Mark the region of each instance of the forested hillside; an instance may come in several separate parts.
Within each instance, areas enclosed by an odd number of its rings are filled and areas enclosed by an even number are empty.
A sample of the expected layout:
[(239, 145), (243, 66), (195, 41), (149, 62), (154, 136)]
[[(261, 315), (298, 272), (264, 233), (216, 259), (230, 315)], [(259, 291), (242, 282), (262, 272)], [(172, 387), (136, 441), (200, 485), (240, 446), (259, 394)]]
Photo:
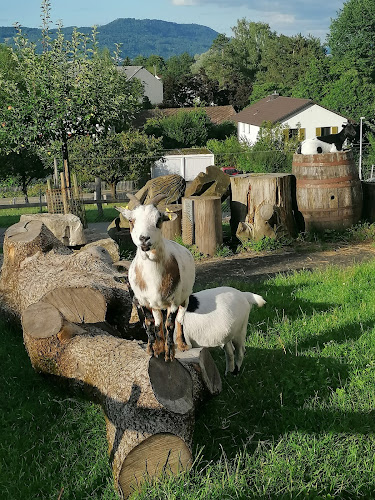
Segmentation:
[[(101, 49), (106, 47), (112, 52), (115, 48), (115, 44), (122, 44), (121, 51), (123, 57), (133, 58), (139, 55), (148, 56), (152, 54), (157, 54), (164, 58), (168, 58), (186, 52), (192, 55), (199, 54), (208, 50), (218, 33), (212, 29), (198, 24), (180, 24), (158, 20), (123, 18), (98, 27), (98, 42)], [(11, 43), (16, 33), (15, 27), (0, 27), (0, 43)], [(23, 27), (23, 32), (31, 42), (39, 43), (41, 35), (41, 29)], [(71, 37), (73, 27), (67, 27), (62, 30), (67, 38)], [(79, 27), (78, 31), (90, 35), (91, 27)], [(50, 29), (51, 36), (56, 35), (56, 30)]]

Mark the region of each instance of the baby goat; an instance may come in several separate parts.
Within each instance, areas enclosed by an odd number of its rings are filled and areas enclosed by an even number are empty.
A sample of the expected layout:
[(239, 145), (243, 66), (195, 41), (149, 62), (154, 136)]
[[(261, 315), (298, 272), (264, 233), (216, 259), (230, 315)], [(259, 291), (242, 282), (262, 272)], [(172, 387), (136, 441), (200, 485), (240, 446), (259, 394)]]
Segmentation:
[(224, 348), (226, 360), (226, 373), (237, 374), (241, 368), (245, 351), (245, 343), (249, 314), (253, 304), (262, 307), (266, 302), (261, 296), (248, 292), (243, 292), (231, 287), (217, 287), (219, 288), (208, 289), (195, 293), (190, 297), (189, 305), (184, 318), (184, 330), (186, 341), (194, 347), (213, 347), (220, 346)]
[(342, 150), (345, 140), (348, 139), (352, 140), (356, 137), (357, 131), (355, 127), (352, 123), (344, 124), (342, 129), (339, 133), (335, 134), (331, 134), (317, 137), (312, 139), (307, 139), (302, 142), (298, 148), (297, 153), (306, 154), (317, 154), (322, 153), (337, 152)]
[[(148, 348), (151, 355), (158, 355), (165, 351), (165, 360), (172, 360), (175, 354), (173, 336), (176, 322), (177, 338), (177, 345), (180, 350), (185, 350), (187, 346), (184, 337), (182, 324), (195, 279), (195, 265), (194, 260), (189, 250), (173, 241), (162, 238), (161, 227), (163, 221), (176, 219), (177, 214), (170, 212), (160, 212), (155, 206), (167, 196), (162, 194), (155, 197), (146, 205), (142, 205), (134, 195), (128, 194), (134, 205), (133, 211), (127, 208), (115, 207), (129, 221), (132, 240), (137, 248), (136, 255), (129, 268), (128, 278), (135, 297), (137, 306), (143, 308), (144, 320), (149, 339)], [(166, 323), (167, 337), (166, 341), (164, 340), (162, 310), (167, 310), (167, 316)]]

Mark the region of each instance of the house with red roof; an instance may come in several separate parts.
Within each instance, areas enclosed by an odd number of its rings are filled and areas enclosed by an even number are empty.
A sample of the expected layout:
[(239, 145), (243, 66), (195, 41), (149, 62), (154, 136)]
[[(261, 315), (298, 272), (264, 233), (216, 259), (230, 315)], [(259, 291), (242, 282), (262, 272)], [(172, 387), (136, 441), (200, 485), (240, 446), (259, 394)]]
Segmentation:
[(342, 125), (348, 121), (348, 118), (339, 113), (330, 110), (315, 103), (310, 99), (305, 99), (280, 96), (277, 92), (256, 102), (238, 113), (233, 119), (237, 123), (239, 140), (253, 145), (257, 140), (259, 130), (264, 122), (279, 123), (287, 129), (289, 129), (289, 136), (298, 135), (300, 140), (307, 139), (338, 132), (342, 129)]

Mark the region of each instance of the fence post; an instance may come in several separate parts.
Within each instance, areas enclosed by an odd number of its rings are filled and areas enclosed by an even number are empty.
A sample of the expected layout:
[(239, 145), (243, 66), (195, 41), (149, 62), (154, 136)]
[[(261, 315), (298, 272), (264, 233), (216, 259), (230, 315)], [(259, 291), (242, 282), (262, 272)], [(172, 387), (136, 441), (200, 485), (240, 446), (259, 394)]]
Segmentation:
[[(95, 196), (96, 200), (101, 200), (102, 195), (101, 192), (101, 178), (97, 177), (95, 177)], [(101, 218), (103, 215), (103, 209), (102, 204), (98, 202), (97, 204), (98, 214)]]

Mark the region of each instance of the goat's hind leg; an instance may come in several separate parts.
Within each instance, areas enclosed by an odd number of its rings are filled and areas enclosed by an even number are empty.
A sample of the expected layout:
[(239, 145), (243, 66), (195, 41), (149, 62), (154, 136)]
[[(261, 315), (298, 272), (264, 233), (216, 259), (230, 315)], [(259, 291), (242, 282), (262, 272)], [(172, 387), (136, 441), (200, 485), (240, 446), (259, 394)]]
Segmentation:
[(186, 342), (185, 335), (184, 337), (183, 321), (185, 312), (188, 305), (188, 301), (184, 301), (186, 302), (180, 306), (179, 305), (178, 314), (176, 320), (176, 338), (177, 346), (179, 350), (184, 351), (189, 349), (189, 347)]
[(154, 348), (156, 337), (155, 330), (156, 332), (154, 317), (151, 310), (147, 308), (141, 308), (143, 316), (143, 324), (147, 334), (148, 340), (147, 349), (147, 353), (153, 356), (154, 354)]

